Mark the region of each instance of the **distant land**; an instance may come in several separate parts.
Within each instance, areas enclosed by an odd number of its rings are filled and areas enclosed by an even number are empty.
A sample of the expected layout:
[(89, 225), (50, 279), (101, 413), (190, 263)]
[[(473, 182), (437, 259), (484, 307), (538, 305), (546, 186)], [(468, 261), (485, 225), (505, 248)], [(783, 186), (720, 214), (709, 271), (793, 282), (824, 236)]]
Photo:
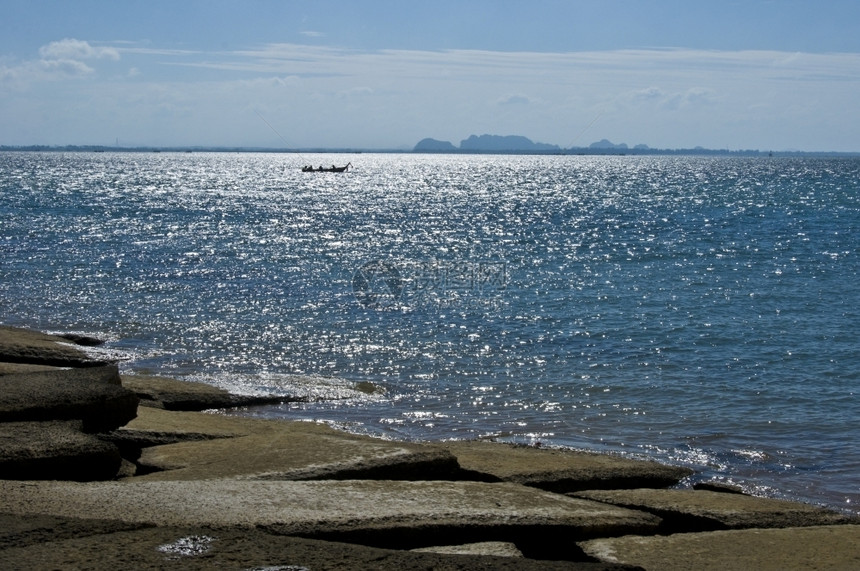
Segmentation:
[(431, 138), (425, 138), (418, 142), (412, 150), (417, 153), (491, 153), (514, 154), (556, 154), (623, 155), (631, 154), (640, 155), (732, 155), (755, 156), (860, 156), (860, 152), (817, 152), (791, 151), (708, 149), (701, 147), (674, 149), (659, 149), (640, 144), (630, 147), (625, 143), (616, 144), (606, 139), (595, 142), (586, 147), (573, 147), (564, 149), (556, 145), (534, 142), (523, 136), (503, 136), (486, 134), (481, 136), (473, 135), (461, 141), (458, 147), (447, 141), (442, 141)]
[(860, 151), (855, 152), (784, 150), (768, 150), (746, 149), (742, 150), (710, 149), (701, 147), (669, 149), (652, 148), (644, 144), (637, 144), (631, 147), (624, 143), (617, 144), (605, 139), (592, 143), (586, 147), (563, 148), (557, 145), (535, 142), (524, 136), (514, 135), (505, 136), (484, 134), (470, 136), (457, 146), (448, 141), (425, 138), (418, 142), (411, 151), (404, 149), (338, 148), (298, 148), (242, 147), (187, 146), (176, 147), (89, 145), (24, 145), (18, 146), (0, 145), (0, 151), (61, 152), (237, 152), (264, 153), (404, 153), (497, 154), (588, 155), (712, 155), (717, 156), (860, 157)]

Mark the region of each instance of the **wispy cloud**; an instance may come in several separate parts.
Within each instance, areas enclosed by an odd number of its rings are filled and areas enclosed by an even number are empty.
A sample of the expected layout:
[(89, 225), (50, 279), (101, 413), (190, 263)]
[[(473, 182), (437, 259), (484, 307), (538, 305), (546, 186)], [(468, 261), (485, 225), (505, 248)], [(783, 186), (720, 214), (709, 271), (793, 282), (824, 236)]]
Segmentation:
[(860, 80), (860, 54), (803, 54), (766, 51), (724, 51), (664, 49), (558, 53), (526, 52), (505, 52), (474, 50), (389, 50), (365, 51), (296, 44), (268, 44), (260, 47), (225, 53), (208, 53), (205, 61), (183, 60), (182, 65), (249, 73), (336, 75), (340, 76), (389, 77), (445, 80), (539, 82), (543, 84), (593, 84), (602, 82), (623, 83), (649, 83), (649, 78), (676, 79), (682, 81), (709, 77), (769, 80)]
[(513, 95), (506, 95), (500, 98), (495, 102), (499, 105), (506, 106), (521, 106), (528, 105), (533, 102), (528, 96), (517, 94)]
[[(154, 125), (161, 119), (150, 100), (197, 118), (193, 127), (171, 123), (166, 129), (198, 134), (201, 124), (210, 132), (225, 124), (223, 144), (232, 144), (241, 126), (226, 127), (225, 110), (232, 113), (259, 104), (270, 121), (290, 125), (297, 144), (322, 145), (385, 146), (386, 139), (401, 142), (421, 139), (429, 130), (458, 140), (476, 131), (515, 133), (566, 146), (597, 116), (601, 119), (588, 131), (613, 140), (661, 146), (692, 144), (732, 146), (732, 141), (743, 139), (746, 146), (765, 146), (769, 133), (780, 133), (780, 140), (816, 132), (821, 142), (839, 132), (845, 141), (856, 140), (860, 117), (853, 104), (860, 89), (860, 53), (817, 54), (769, 51), (732, 51), (661, 49), (553, 53), (474, 50), (359, 50), (320, 45), (270, 43), (238, 50), (207, 51), (167, 49), (141, 42), (114, 42), (109, 45), (66, 39), (44, 45), (30, 62), (0, 59), (0, 82), (24, 87), (29, 79), (36, 94), (39, 82), (89, 77), (91, 81), (68, 83), (66, 90), (100, 87), (100, 93)], [(100, 69), (121, 57), (129, 69), (115, 70), (110, 82), (101, 83)], [(0, 118), (14, 116), (14, 108), (0, 104)], [(321, 140), (324, 133), (334, 133), (336, 141)]]

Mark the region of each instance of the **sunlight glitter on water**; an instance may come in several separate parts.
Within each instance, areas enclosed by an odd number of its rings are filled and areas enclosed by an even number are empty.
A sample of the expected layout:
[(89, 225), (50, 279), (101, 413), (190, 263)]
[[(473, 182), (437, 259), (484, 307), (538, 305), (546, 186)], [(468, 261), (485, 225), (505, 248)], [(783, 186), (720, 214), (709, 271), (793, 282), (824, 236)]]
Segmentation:
[[(858, 161), (802, 159), (767, 160), (676, 157), (562, 157), (431, 155), (308, 156), (251, 154), (103, 154), (5, 154), (0, 172), (4, 218), (0, 238), (5, 264), (0, 293), (5, 321), (50, 329), (74, 329), (111, 337), (110, 349), (135, 355), (123, 368), (202, 379), (240, 391), (300, 391), (301, 379), (316, 379), (322, 391), (367, 380), (386, 388), (385, 396), (274, 408), (265, 414), (328, 419), (358, 430), (407, 438), (462, 438), (480, 436), (645, 454), (704, 468), (716, 476), (759, 481), (762, 486), (841, 504), (858, 497), (857, 456), (838, 444), (856, 439), (858, 356), (853, 336), (860, 300), (857, 289)], [(302, 163), (355, 164), (345, 175), (300, 173)]]

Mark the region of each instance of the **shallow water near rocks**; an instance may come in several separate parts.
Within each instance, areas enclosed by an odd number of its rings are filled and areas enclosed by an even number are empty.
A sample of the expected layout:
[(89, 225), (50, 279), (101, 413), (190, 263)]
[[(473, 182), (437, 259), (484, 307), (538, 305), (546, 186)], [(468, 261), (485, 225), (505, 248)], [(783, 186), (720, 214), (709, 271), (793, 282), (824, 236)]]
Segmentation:
[[(414, 155), (405, 154), (315, 155), (216, 153), (1, 153), (0, 158), (0, 317), (6, 324), (100, 335), (110, 340), (100, 351), (125, 358), (123, 370), (202, 380), (240, 392), (303, 393), (314, 401), (256, 409), (253, 414), (277, 418), (319, 419), (358, 432), (405, 439), (484, 438), (606, 451), (682, 464), (758, 494), (798, 499), (856, 512), (860, 494), (860, 406), (857, 394), (860, 377), (858, 264), (860, 219), (860, 163), (857, 159)], [(344, 174), (299, 172), (302, 163), (353, 164)], [(354, 391), (362, 381), (378, 386), (380, 391)]]

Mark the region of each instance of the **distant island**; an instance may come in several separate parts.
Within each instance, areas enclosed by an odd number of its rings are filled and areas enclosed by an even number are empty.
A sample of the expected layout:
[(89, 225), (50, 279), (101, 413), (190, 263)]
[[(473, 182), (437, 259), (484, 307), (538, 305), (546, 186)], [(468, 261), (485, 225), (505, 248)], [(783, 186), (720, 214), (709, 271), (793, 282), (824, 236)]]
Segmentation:
[(652, 148), (644, 144), (638, 144), (632, 147), (624, 143), (615, 144), (606, 139), (592, 143), (587, 147), (573, 147), (565, 149), (553, 144), (537, 143), (523, 136), (504, 136), (483, 134), (479, 136), (473, 135), (461, 141), (458, 147), (450, 142), (427, 138), (418, 142), (412, 150), (416, 153), (458, 153), (541, 154), (622, 155), (632, 154), (641, 155), (729, 155), (752, 156), (858, 156), (860, 153), (844, 152), (765, 151), (748, 149), (744, 150), (708, 149), (698, 146), (693, 148), (665, 149)]
[(536, 143), (523, 136), (504, 136), (483, 134), (479, 136), (473, 135), (466, 139), (461, 141), (459, 147), (455, 147), (450, 141), (440, 141), (430, 138), (423, 139), (414, 147), (413, 152), (475, 152), (479, 153), (494, 152), (507, 153), (511, 152), (534, 153), (554, 153), (561, 152), (561, 148), (556, 145), (541, 143)]
[(313, 148), (307, 147), (287, 148), (194, 146), (168, 147), (89, 145), (0, 145), (0, 152), (137, 152), (150, 153), (155, 152), (248, 153), (415, 153), (464, 154), (521, 154), (550, 155), (671, 155), (795, 157), (860, 157), (860, 152), (782, 150), (778, 151), (749, 149), (743, 150), (709, 149), (698, 146), (693, 148), (661, 149), (639, 144), (631, 147), (624, 143), (617, 144), (605, 139), (592, 143), (586, 147), (563, 148), (557, 145), (535, 142), (524, 136), (514, 135), (505, 136), (484, 134), (470, 136), (457, 146), (450, 142), (427, 138), (421, 140), (411, 150), (404, 148), (395, 149), (351, 148)]

